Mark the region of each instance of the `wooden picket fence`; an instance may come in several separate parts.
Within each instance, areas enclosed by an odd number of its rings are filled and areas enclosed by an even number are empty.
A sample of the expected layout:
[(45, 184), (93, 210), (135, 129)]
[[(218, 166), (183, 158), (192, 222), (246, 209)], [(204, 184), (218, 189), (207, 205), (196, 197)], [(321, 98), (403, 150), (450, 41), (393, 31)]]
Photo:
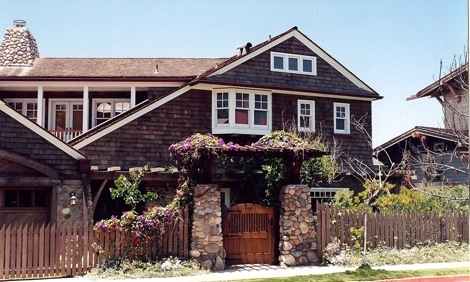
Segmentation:
[[(132, 239), (124, 233), (116, 230), (108, 233), (98, 235), (93, 229), (93, 224), (76, 223), (72, 225), (57, 226), (53, 224), (44, 225), (34, 224), (0, 226), (0, 280), (34, 278), (67, 277), (84, 274), (90, 269), (97, 266), (105, 259), (124, 257), (125, 247), (132, 243)], [(140, 255), (146, 259), (156, 259), (168, 256), (189, 258), (189, 237), (188, 208), (183, 213), (182, 218), (164, 226), (165, 231), (161, 237), (147, 242)]]
[[(439, 243), (451, 240), (462, 242), (469, 242), (469, 215), (468, 211), (460, 211), (458, 212), (447, 212), (443, 214), (439, 214), (435, 212), (430, 212), (411, 214), (381, 213), (368, 213), (367, 226), (367, 236), (368, 246), (372, 248), (383, 246), (393, 247), (399, 249), (428, 242)], [(333, 238), (337, 238), (341, 242), (353, 247), (354, 241), (352, 237), (351, 227), (359, 228), (364, 226), (364, 213), (337, 209), (324, 204), (317, 203), (317, 225), (318, 253), (323, 255), (323, 250)]]

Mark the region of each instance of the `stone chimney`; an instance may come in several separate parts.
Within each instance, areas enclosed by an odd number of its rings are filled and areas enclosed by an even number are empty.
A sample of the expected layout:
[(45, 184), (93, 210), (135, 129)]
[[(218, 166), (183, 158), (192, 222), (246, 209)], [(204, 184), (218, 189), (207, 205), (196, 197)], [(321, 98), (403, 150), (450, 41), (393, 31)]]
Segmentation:
[(14, 20), (13, 27), (8, 28), (5, 32), (0, 48), (0, 66), (23, 67), (29, 67), (33, 66), (35, 58), (39, 58), (39, 53), (36, 41), (32, 34), (26, 27), (26, 21), (22, 20)]

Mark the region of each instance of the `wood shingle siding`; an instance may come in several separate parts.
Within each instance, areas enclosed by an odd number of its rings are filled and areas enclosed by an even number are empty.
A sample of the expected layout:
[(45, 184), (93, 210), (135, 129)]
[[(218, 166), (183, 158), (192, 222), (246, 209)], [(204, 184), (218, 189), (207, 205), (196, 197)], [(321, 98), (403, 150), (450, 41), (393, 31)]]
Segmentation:
[[(367, 95), (376, 96), (376, 94), (360, 88), (353, 83), (311, 50), (304, 45), (297, 39), (293, 37), (280, 44), (244, 63), (220, 75), (213, 76), (203, 79), (206, 81), (228, 83), (247, 85), (252, 85), (260, 87), (288, 89), (294, 89), (304, 91), (316, 91), (324, 93), (332, 93), (358, 95)], [(317, 76), (290, 73), (276, 72), (271, 71), (270, 61), (271, 62), (270, 51), (301, 55), (313, 56), (317, 58)]]
[(0, 123), (2, 127), (0, 134), (0, 148), (15, 153), (23, 155), (42, 163), (52, 167), (60, 172), (60, 176), (69, 179), (81, 179), (77, 160), (68, 155), (58, 148), (49, 142), (45, 140), (31, 129), (19, 123), (11, 117), (0, 110)]
[(168, 149), (171, 144), (181, 141), (195, 133), (207, 133), (211, 131), (211, 92), (207, 91), (192, 90), (161, 106), (145, 115), (140, 117), (110, 133), (94, 142), (80, 149), (81, 151), (91, 159), (93, 165), (98, 165), (100, 169), (104, 169), (110, 166), (121, 166), (122, 169), (126, 169), (147, 164), (151, 166), (161, 166), (170, 162)]

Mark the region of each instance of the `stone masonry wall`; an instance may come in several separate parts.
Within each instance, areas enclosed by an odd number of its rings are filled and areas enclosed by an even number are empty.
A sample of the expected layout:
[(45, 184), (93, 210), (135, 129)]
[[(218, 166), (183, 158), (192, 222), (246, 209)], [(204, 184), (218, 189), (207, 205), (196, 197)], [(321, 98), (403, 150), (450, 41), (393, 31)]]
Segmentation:
[(282, 265), (292, 266), (301, 265), (306, 265), (310, 263), (318, 262), (316, 235), (314, 227), (314, 220), (311, 205), (310, 190), (308, 186), (304, 185), (288, 185), (282, 187), (280, 196), (281, 200), (280, 229), (280, 241), (279, 245), (280, 251), (280, 255), (279, 260)]
[[(85, 213), (83, 205), (84, 204), (83, 189), (82, 183), (79, 181), (68, 181), (60, 186), (55, 187), (54, 191), (57, 191), (57, 219), (56, 221), (58, 225), (73, 223), (78, 222), (82, 222), (86, 221), (91, 222), (93, 214), (92, 210), (92, 206), (91, 195), (88, 195), (88, 202), (87, 206), (88, 208)], [(72, 206), (70, 203), (70, 193), (74, 193), (77, 198), (77, 204)], [(88, 219), (84, 219), (84, 215), (88, 214)]]
[(197, 185), (194, 190), (194, 207), (191, 242), (191, 249), (190, 253), (193, 259), (199, 262), (202, 268), (215, 271), (225, 269), (225, 261), (226, 253), (223, 246), (222, 227), (222, 216), (220, 198), (220, 188), (216, 185)]

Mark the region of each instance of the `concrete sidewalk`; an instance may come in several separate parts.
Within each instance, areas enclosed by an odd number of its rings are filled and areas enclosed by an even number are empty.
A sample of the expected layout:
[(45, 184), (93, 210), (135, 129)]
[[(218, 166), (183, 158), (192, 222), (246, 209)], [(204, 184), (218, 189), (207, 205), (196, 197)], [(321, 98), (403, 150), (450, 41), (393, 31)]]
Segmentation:
[[(353, 270), (357, 267), (348, 267), (309, 266), (289, 267), (284, 267), (273, 265), (262, 265), (257, 264), (253, 265), (236, 265), (228, 267), (226, 270), (195, 276), (189, 276), (166, 278), (153, 278), (131, 279), (126, 279), (112, 280), (119, 282), (128, 282), (137, 280), (141, 282), (168, 281), (174, 282), (179, 281), (183, 282), (224, 281), (261, 278), (288, 277), (306, 275), (313, 275), (343, 272), (347, 270)], [(383, 269), (391, 271), (410, 270), (438, 269), (455, 268), (459, 268), (468, 267), (470, 276), (470, 262), (458, 262), (456, 263), (438, 263), (424, 264), (402, 265), (397, 265), (373, 267), (375, 269)], [(98, 281), (76, 276), (75, 278), (55, 278), (47, 279), (47, 282), (83, 282)], [(38, 280), (28, 280), (28, 282), (44, 282), (44, 279)], [(469, 279), (462, 281), (470, 281)]]

